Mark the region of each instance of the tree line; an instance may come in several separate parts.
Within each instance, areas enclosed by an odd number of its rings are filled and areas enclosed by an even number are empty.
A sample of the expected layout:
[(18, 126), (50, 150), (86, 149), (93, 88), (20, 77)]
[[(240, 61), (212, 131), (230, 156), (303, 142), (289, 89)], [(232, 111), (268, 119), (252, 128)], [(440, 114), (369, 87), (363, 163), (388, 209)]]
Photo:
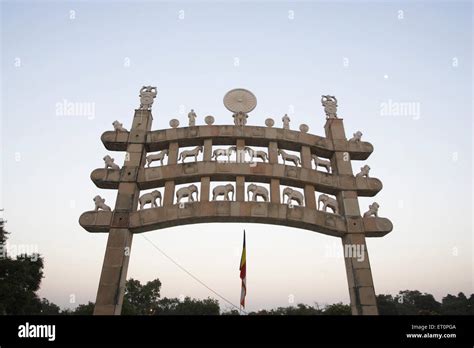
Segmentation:
[[(6, 253), (7, 232), (0, 225), (0, 315), (23, 314), (64, 315), (92, 315), (95, 303), (80, 304), (74, 309), (62, 309), (57, 305), (37, 295), (43, 276), (44, 259), (38, 254), (22, 255), (12, 258)], [(161, 283), (159, 279), (152, 280), (144, 284), (134, 279), (128, 279), (126, 283), (122, 314), (127, 315), (239, 315), (240, 311), (235, 308), (227, 308), (221, 309), (218, 300), (210, 298), (204, 299), (195, 299), (190, 297), (174, 298), (160, 297)], [(422, 293), (417, 290), (402, 290), (397, 295), (381, 294), (376, 296), (380, 315), (474, 315), (474, 293), (467, 297), (462, 291), (456, 295), (448, 294), (439, 302), (430, 293)], [(248, 315), (351, 315), (351, 309), (349, 305), (340, 302), (335, 304), (321, 306), (317, 303), (310, 305), (300, 303), (294, 306), (282, 307), (249, 312)]]

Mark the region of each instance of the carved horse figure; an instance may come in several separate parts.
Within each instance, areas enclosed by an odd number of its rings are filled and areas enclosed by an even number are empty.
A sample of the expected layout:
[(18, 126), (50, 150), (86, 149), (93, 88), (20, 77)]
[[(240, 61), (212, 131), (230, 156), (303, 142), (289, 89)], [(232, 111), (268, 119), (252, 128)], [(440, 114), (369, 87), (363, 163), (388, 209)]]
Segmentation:
[(168, 150), (166, 149), (156, 154), (152, 154), (147, 156), (146, 155), (147, 167), (150, 167), (150, 164), (155, 161), (160, 161), (161, 166), (163, 166), (163, 160), (165, 156), (168, 156)]
[(278, 151), (279, 156), (280, 154), (286, 166), (286, 161), (288, 161), (293, 162), (295, 166), (297, 166), (302, 163), (301, 162), (299, 157), (295, 155), (289, 154), (284, 151), (280, 149)]
[(222, 196), (220, 195), (224, 196), (224, 200), (227, 201), (229, 200), (229, 193), (230, 191), (232, 197), (230, 200), (234, 200), (234, 186), (231, 184), (228, 184), (224, 185), (220, 185), (215, 187), (212, 192), (213, 196), (212, 200), (215, 201), (217, 200), (217, 197)]
[(151, 207), (154, 208), (158, 207), (156, 200), (158, 198), (160, 202), (160, 207), (162, 203), (162, 198), (161, 194), (158, 190), (154, 190), (153, 192), (147, 193), (143, 195), (139, 198), (140, 209), (144, 209), (142, 208), (147, 204), (151, 204)]
[(252, 201), (256, 202), (257, 201), (257, 197), (259, 196), (263, 198), (265, 202), (269, 201), (268, 197), (269, 195), (268, 191), (265, 187), (253, 184), (250, 184), (247, 189), (248, 201), (250, 201), (250, 192), (254, 193), (253, 194)]
[(336, 199), (332, 198), (325, 194), (321, 194), (318, 199), (318, 210), (320, 210), (320, 203), (323, 202), (323, 205), (322, 210), (327, 213), (327, 209), (328, 207), (332, 209), (334, 213), (335, 214), (339, 214), (338, 205)]
[(294, 200), (295, 201), (299, 204), (297, 205), (303, 206), (304, 202), (304, 198), (302, 193), (293, 189), (289, 187), (288, 187), (283, 190), (283, 201), (285, 201), (285, 197), (286, 195), (287, 199), (286, 203), (289, 204)]
[(184, 164), (184, 160), (188, 157), (194, 157), (196, 163), (197, 159), (197, 157), (202, 150), (202, 146), (198, 146), (191, 150), (185, 150), (181, 152), (179, 156), (178, 161), (181, 160)]
[(230, 158), (233, 152), (236, 152), (236, 146), (230, 146), (229, 148), (225, 149), (218, 149), (214, 150), (212, 155), (211, 159), (215, 159), (217, 161), (219, 156), (227, 156), (228, 160), (228, 162), (230, 162)]
[(176, 195), (178, 204), (179, 202), (180, 204), (181, 199), (185, 197), (189, 198), (188, 199), (188, 202), (193, 202), (195, 201), (193, 195), (195, 192), (196, 194), (196, 200), (197, 202), (198, 190), (198, 189), (196, 185), (192, 184), (186, 187), (183, 187), (177, 190)]
[(263, 162), (267, 162), (268, 160), (268, 156), (266, 152), (264, 151), (259, 150), (255, 150), (247, 146), (244, 149), (244, 151), (247, 151), (250, 157), (252, 163), (255, 157), (260, 158)]
[(320, 166), (326, 168), (327, 172), (330, 173), (331, 171), (331, 163), (329, 160), (325, 160), (321, 159), (317, 156), (316, 155), (312, 155), (312, 158), (315, 164), (315, 169), (317, 170), (319, 165)]

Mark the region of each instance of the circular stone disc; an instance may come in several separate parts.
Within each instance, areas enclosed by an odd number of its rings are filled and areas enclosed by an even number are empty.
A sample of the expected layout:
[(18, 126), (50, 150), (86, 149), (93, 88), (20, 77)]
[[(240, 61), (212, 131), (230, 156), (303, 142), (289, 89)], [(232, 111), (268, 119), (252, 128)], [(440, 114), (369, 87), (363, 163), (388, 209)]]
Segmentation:
[(237, 88), (239, 89), (234, 89), (226, 93), (223, 100), (225, 107), (230, 111), (235, 113), (240, 112), (247, 113), (251, 111), (256, 107), (257, 101), (255, 95), (251, 92), (245, 89)]

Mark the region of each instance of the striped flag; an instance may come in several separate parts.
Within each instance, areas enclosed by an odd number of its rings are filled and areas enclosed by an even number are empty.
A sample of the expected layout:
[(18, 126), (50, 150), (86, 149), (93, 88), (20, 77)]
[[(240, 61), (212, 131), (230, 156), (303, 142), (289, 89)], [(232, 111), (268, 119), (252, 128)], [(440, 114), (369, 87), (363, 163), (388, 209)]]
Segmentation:
[(245, 229), (244, 231), (243, 248), (241, 257), (240, 266), (240, 276), (242, 284), (241, 287), (241, 295), (240, 304), (244, 309), (245, 307), (246, 287), (246, 248), (245, 233)]

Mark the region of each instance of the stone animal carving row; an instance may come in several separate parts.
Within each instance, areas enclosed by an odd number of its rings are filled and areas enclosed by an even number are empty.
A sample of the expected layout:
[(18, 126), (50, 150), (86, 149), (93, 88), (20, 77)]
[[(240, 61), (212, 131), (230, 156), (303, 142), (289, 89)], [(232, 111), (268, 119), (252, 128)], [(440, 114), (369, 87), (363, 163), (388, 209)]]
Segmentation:
[(188, 186), (180, 188), (176, 192), (177, 203), (181, 203), (182, 199), (187, 197), (188, 198), (188, 202), (193, 202), (195, 201), (193, 195), (194, 194), (196, 194), (196, 202), (198, 199), (198, 189), (196, 185), (192, 184)]
[[(253, 184), (250, 184), (247, 188), (247, 195), (248, 201), (253, 201), (256, 202), (258, 197), (264, 198), (262, 199), (266, 202), (270, 201), (269, 200), (269, 195), (268, 191), (265, 187)], [(252, 200), (250, 198), (250, 192), (252, 192)]]
[(147, 156), (146, 157), (147, 167), (150, 167), (150, 164), (155, 161), (160, 161), (161, 166), (163, 166), (163, 158), (164, 160), (165, 156), (168, 156), (168, 151), (169, 150), (165, 149), (156, 154), (151, 154)]
[(202, 150), (202, 146), (198, 146), (191, 150), (185, 150), (180, 153), (178, 160), (182, 160), (182, 163), (184, 163), (185, 159), (188, 157), (194, 157), (194, 161), (196, 162), (197, 161), (197, 157)]
[(227, 184), (225, 185), (220, 185), (215, 187), (212, 192), (213, 196), (211, 200), (216, 201), (219, 196), (223, 196), (223, 197), (225, 201), (229, 201), (229, 193), (231, 193), (231, 197), (230, 200), (234, 200), (234, 186), (231, 184)]
[[(143, 209), (146, 204), (151, 204), (151, 208), (155, 208), (162, 205), (162, 198), (161, 194), (158, 190), (154, 190), (154, 191), (147, 193), (143, 195), (139, 198), (140, 210)], [(159, 199), (159, 205), (157, 205), (156, 200)]]
[(292, 201), (297, 201), (298, 205), (303, 206), (304, 204), (304, 197), (302, 193), (293, 189), (289, 187), (288, 187), (283, 190), (283, 202), (285, 202), (285, 195), (287, 198), (286, 204), (291, 204)]

